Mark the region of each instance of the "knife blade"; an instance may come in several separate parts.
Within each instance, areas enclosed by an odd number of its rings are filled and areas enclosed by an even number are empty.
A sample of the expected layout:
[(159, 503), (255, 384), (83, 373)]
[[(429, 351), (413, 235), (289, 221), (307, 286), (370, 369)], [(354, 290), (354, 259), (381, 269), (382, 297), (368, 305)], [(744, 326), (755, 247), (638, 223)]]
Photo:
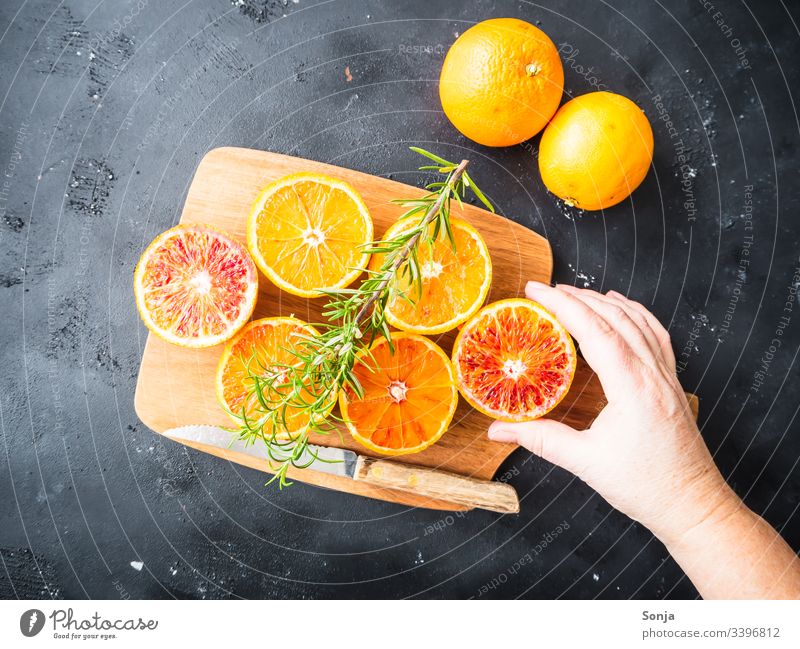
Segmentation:
[[(223, 428), (211, 425), (190, 425), (166, 430), (162, 434), (169, 438), (182, 443), (192, 442), (247, 455), (265, 461), (271, 461), (265, 445), (249, 443), (236, 437), (234, 433)], [(302, 455), (295, 463), (301, 466), (314, 462), (314, 470), (325, 473), (350, 478), (354, 478), (358, 455), (350, 450), (309, 444)], [(315, 459), (321, 460), (315, 463)]]
[[(476, 479), (436, 469), (414, 466), (394, 461), (374, 459), (359, 455), (350, 450), (309, 444), (303, 455), (295, 464), (302, 466), (308, 463), (310, 467), (302, 470), (317, 471), (382, 487), (502, 513), (519, 513), (519, 502), (516, 492), (510, 485), (499, 482)], [(234, 433), (221, 427), (209, 425), (189, 425), (166, 430), (161, 434), (175, 441), (206, 452), (211, 448), (218, 451), (220, 456), (238, 463), (245, 463), (236, 455), (241, 455), (259, 460), (259, 467), (266, 469), (270, 458), (264, 445), (248, 443), (236, 437)]]

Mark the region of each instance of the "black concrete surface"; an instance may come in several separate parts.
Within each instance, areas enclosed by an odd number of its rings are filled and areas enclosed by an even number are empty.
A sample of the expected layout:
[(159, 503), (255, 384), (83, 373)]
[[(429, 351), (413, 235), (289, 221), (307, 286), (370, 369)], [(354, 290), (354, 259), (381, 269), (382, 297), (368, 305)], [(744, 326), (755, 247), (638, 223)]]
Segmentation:
[[(797, 421), (800, 306), (796, 302), (799, 243), (798, 157), (799, 9), (798, 2), (589, 0), (362, 2), (340, 0), (38, 1), (3, 0), (0, 4), (0, 432), (0, 597), (84, 598), (373, 597), (693, 598), (697, 593), (659, 543), (570, 475), (520, 450), (502, 468), (523, 499), (519, 517), (477, 512), (459, 516), (416, 510), (298, 485), (281, 493), (263, 486), (264, 476), (166, 442), (140, 424), (133, 409), (134, 385), (146, 335), (134, 306), (130, 279), (139, 254), (152, 236), (176, 222), (193, 171), (205, 151), (223, 144), (269, 149), (420, 184), (408, 145), (420, 144), (452, 157), (469, 156), (474, 173), (502, 213), (547, 236), (553, 246), (557, 280), (632, 294), (670, 326), (685, 388), (701, 395), (701, 429), (722, 470), (740, 495), (800, 548), (800, 428)], [(540, 25), (562, 49), (569, 95), (603, 87), (638, 101), (655, 126), (655, 166), (631, 200), (603, 213), (580, 214), (559, 204), (541, 185), (535, 163), (538, 140), (498, 151), (467, 142), (443, 117), (437, 95), (437, 76), (447, 46), (476, 20), (513, 15)]]

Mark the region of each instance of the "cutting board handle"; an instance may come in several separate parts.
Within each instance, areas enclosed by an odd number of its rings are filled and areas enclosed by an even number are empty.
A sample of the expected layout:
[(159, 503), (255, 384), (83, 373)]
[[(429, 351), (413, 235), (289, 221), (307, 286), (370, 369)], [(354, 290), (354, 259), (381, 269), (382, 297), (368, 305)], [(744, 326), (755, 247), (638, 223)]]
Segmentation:
[(472, 508), (479, 508), (501, 513), (518, 513), (520, 508), (518, 497), (514, 488), (507, 484), (494, 481), (480, 480), (443, 471), (358, 456), (354, 479), (376, 486), (403, 491), (459, 504)]

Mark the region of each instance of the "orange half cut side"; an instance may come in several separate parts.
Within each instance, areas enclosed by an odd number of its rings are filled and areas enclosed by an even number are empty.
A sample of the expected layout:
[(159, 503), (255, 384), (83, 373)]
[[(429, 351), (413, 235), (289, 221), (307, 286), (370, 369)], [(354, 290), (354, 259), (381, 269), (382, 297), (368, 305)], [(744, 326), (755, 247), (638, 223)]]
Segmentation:
[(363, 247), (373, 238), (373, 224), (368, 209), (355, 189), (346, 182), (325, 175), (304, 172), (290, 175), (273, 182), (264, 189), (252, 207), (247, 224), (247, 236), (248, 246), (258, 267), (276, 286), (292, 294), (308, 298), (322, 296), (321, 291), (345, 287), (356, 279), (369, 261)]
[(394, 333), (392, 339), (395, 349), (393, 354), (385, 337), (373, 344), (368, 353), (362, 352), (359, 356), (353, 370), (365, 393), (360, 399), (349, 386), (340, 393), (339, 402), (342, 416), (352, 436), (365, 447), (379, 454), (396, 455), (420, 452), (438, 441), (448, 428), (456, 408), (458, 396), (452, 365), (446, 355), (435, 343), (419, 335), (406, 333)]
[(538, 303), (525, 299), (506, 299), (486, 306), (464, 325), (455, 342), (452, 357), (460, 392), (472, 406), (492, 418), (507, 421), (528, 421), (541, 417), (558, 405), (570, 388), (576, 370), (577, 356), (572, 338), (554, 316)]

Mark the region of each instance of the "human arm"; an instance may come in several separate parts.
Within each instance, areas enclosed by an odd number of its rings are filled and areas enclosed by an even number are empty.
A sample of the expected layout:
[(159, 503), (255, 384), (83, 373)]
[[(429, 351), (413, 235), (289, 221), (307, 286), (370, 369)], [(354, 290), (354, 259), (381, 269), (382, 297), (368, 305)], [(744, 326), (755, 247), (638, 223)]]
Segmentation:
[(516, 424), (495, 421), (488, 433), (493, 440), (519, 443), (541, 457), (574, 473), (597, 491), (616, 508), (649, 528), (662, 542), (705, 598), (800, 598), (800, 559), (771, 526), (744, 505), (721, 476), (700, 434), (676, 374), (675, 359), (667, 332), (645, 308), (615, 292), (604, 294), (568, 286), (550, 287), (533, 281), (527, 285), (526, 295), (549, 309), (579, 342), (582, 354), (598, 375), (609, 403), (586, 431), (577, 431), (560, 422), (548, 419)]

